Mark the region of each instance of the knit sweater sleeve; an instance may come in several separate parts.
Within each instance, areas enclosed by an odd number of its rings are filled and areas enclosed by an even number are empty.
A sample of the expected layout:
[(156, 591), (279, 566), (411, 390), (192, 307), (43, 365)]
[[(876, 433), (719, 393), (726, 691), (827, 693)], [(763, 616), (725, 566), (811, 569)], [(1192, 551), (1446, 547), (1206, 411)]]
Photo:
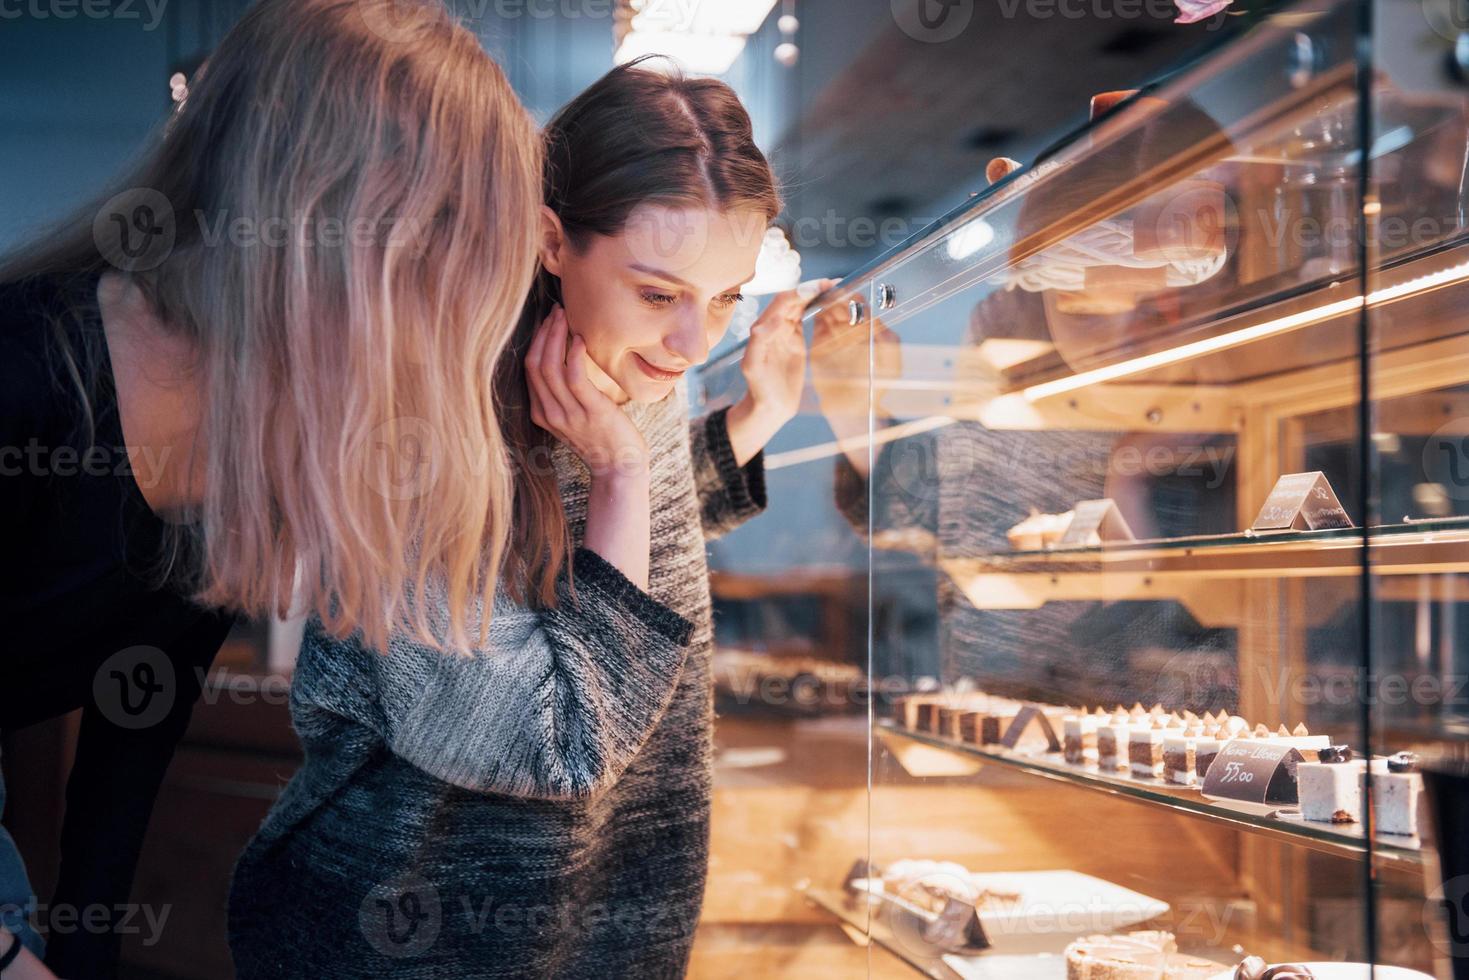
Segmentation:
[(707, 539), (715, 539), (735, 529), (752, 517), (762, 512), (767, 507), (763, 450), (759, 452), (742, 467), (738, 464), (729, 439), (726, 408), (694, 420), (690, 428), (690, 443), (703, 527)]
[[(445, 653), (397, 636), (385, 656), (365, 650), (353, 639), (335, 641), (318, 628), (308, 629), (292, 698), (297, 729), (305, 740), (314, 710), (344, 714), (378, 730), (389, 750), (431, 775), (467, 790), (547, 800), (593, 797), (613, 784), (641, 748), (670, 702), (688, 652), (694, 625), (643, 591), (593, 551), (579, 548), (572, 557), (573, 576), (561, 575), (556, 608), (536, 611), (505, 600), (497, 602), (487, 644), (469, 654)], [(368, 696), (352, 695), (354, 686)]]
[(923, 542), (922, 552), (931, 551), (938, 527), (938, 444), (930, 432), (881, 445), (874, 454), (872, 475), (865, 479), (843, 455), (838, 455), (834, 482), (837, 508), (858, 534), (878, 545), (886, 534), (896, 535), (910, 551), (917, 542)]

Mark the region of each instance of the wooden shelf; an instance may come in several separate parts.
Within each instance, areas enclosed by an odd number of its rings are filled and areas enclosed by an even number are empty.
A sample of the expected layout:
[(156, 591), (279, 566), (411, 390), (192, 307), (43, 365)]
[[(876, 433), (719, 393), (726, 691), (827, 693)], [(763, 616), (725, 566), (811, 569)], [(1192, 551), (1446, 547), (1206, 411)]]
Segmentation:
[[(1196, 789), (1122, 775), (1104, 774), (1095, 769), (1068, 765), (1059, 755), (1021, 756), (999, 749), (971, 745), (901, 728), (891, 720), (882, 720), (877, 723), (876, 735), (901, 766), (914, 776), (959, 776), (975, 772), (984, 765), (997, 765), (1062, 782), (1072, 786), (1157, 806), (1163, 806), (1241, 830), (1339, 856), (1363, 857), (1369, 844), (1359, 824), (1344, 827), (1276, 816), (1279, 807), (1206, 799)], [(1379, 862), (1414, 867), (1423, 861), (1419, 838), (1378, 835), (1372, 842), (1372, 852)]]
[[(999, 553), (975, 557), (939, 559), (940, 566), (978, 609), (1033, 609), (1055, 601), (1170, 600), (1184, 603), (1203, 625), (1234, 626), (1249, 613), (1241, 590), (1247, 581), (1295, 578), (1338, 579), (1350, 591), (1360, 576), (1364, 550), (1364, 529), (1267, 532), (1116, 543), (1094, 547)], [(1452, 520), (1385, 526), (1367, 531), (1365, 551), (1374, 575), (1387, 578), (1469, 572), (1469, 519)]]

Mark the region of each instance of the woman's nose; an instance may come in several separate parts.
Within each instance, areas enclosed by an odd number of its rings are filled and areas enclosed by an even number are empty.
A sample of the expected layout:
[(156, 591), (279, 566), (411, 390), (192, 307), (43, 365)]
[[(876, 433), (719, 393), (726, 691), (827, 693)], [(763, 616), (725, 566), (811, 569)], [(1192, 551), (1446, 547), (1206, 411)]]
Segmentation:
[(710, 350), (708, 334), (708, 324), (704, 322), (703, 316), (693, 313), (681, 319), (676, 330), (664, 338), (665, 349), (689, 365), (702, 364), (707, 358)]

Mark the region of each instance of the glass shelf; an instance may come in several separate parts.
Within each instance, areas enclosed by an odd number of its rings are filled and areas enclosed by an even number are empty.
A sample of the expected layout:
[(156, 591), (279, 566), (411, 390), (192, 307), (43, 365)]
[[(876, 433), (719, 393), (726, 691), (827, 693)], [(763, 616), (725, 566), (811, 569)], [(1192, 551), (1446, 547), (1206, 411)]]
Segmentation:
[[(1195, 789), (1121, 775), (1111, 775), (1066, 763), (1059, 755), (1022, 756), (999, 750), (967, 744), (902, 728), (889, 719), (877, 722), (878, 737), (912, 775), (925, 775), (925, 756), (907, 751), (912, 744), (940, 750), (983, 764), (994, 764), (1060, 781), (1078, 787), (1175, 809), (1254, 833), (1285, 840), (1328, 853), (1359, 856), (1366, 852), (1368, 842), (1359, 824), (1348, 828), (1279, 816), (1281, 807), (1206, 799)], [(1372, 842), (1372, 852), (1379, 860), (1417, 866), (1423, 861), (1419, 838), (1378, 835)]]
[(962, 980), (961, 976), (944, 962), (942, 955), (934, 955), (911, 943), (904, 942), (892, 929), (885, 916), (871, 914), (870, 908), (852, 895), (835, 890), (816, 887), (804, 882), (799, 888), (810, 903), (833, 916), (850, 931), (854, 931), (923, 975), (938, 980)]
[[(1111, 542), (1096, 546), (1079, 546), (1021, 550), (995, 553), (992, 560), (1023, 562), (1052, 559), (1059, 561), (1087, 559), (1106, 560), (1109, 556), (1157, 550), (1189, 550), (1238, 546), (1254, 549), (1302, 543), (1309, 544), (1345, 540), (1358, 547), (1364, 534), (1362, 527), (1315, 530), (1245, 531), (1227, 534), (1190, 536)], [(1456, 531), (1469, 535), (1469, 517), (1452, 517), (1439, 519), (1408, 520), (1403, 523), (1367, 528), (1367, 535), (1387, 543), (1412, 542), (1421, 544), (1458, 538), (1439, 537), (1435, 532)]]
[[(1364, 540), (1363, 528), (1333, 530), (1260, 532), (1109, 543), (1101, 546), (996, 553), (975, 557), (938, 557), (937, 564), (977, 609), (1035, 609), (1055, 601), (1178, 601), (1202, 623), (1218, 626), (1238, 626), (1250, 612), (1239, 593), (1251, 581), (1291, 579), (1331, 580), (1339, 584), (1332, 594), (1337, 604), (1351, 600), (1359, 590)], [(1469, 583), (1455, 573), (1469, 572), (1469, 521), (1458, 518), (1376, 527), (1365, 534), (1366, 549), (1381, 597), (1396, 598), (1421, 595), (1469, 600)]]

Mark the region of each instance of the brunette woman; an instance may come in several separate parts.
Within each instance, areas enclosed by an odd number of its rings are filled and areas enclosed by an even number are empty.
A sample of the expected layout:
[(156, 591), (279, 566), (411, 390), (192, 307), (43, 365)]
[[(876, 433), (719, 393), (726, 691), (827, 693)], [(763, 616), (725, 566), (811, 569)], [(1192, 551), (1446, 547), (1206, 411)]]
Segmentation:
[[(316, 611), (323, 629), (385, 645), (388, 634), (465, 641), (469, 595), (493, 596), (513, 495), (497, 409), (482, 384), (506, 348), (535, 270), (541, 150), (531, 122), (482, 46), (437, 4), (380, 0), (262, 0), (224, 38), (142, 164), (76, 220), (0, 268), (0, 506), (6, 525), (0, 606), (6, 635), (0, 725), (10, 730), (81, 707), (80, 734), (68, 787), (56, 908), (69, 909), (88, 927), (53, 933), (48, 951), (28, 920), (35, 899), (9, 836), (0, 835), (0, 957), (6, 980), (43, 953), (58, 974), (92, 978), (114, 973), (119, 925), (93, 913), (123, 914), (152, 803), (207, 670), (236, 613), (265, 616), (296, 608)], [(393, 481), (401, 437), (432, 430), (457, 450), (433, 461), (433, 483)], [(412, 584), (434, 577), (457, 602), (429, 620), (409, 606)]]
[[(712, 699), (709, 661), (712, 643), (706, 543), (765, 508), (761, 447), (797, 409), (806, 360), (796, 293), (777, 296), (754, 328), (744, 366), (750, 393), (734, 407), (690, 422), (678, 382), (726, 331), (743, 284), (752, 278), (763, 233), (780, 208), (771, 169), (752, 139), (750, 120), (730, 88), (717, 80), (675, 78), (635, 65), (616, 69), (559, 112), (546, 131), (544, 271), (496, 383), (517, 465), (515, 535), (497, 602), (472, 612), (490, 620), (488, 639), (455, 658), (402, 635), (383, 658), (359, 640), (338, 641), (309, 625), (291, 695), (307, 759), (237, 866), (231, 901), (232, 946), (239, 977), (678, 977), (685, 972), (703, 895), (709, 842)], [(460, 600), (430, 581), (415, 597), (416, 607), (446, 622)]]

